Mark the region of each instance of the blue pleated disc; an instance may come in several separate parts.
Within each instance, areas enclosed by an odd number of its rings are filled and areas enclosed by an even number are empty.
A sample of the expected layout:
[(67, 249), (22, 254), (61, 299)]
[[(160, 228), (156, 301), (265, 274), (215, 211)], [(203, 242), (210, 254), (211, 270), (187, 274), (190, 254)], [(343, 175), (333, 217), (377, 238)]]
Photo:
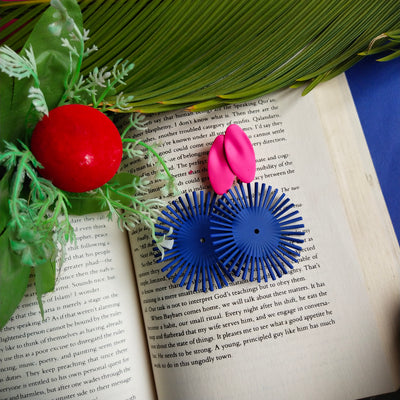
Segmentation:
[(220, 198), (215, 206), (211, 215), (211, 236), (216, 253), (222, 264), (230, 272), (245, 279), (252, 281), (256, 278), (260, 282), (263, 278), (266, 282), (269, 276), (274, 280), (286, 273), (293, 268), (293, 264), (300, 255), (303, 231), (304, 225), (299, 223), (302, 219), (298, 214), (298, 210), (293, 210), (294, 205), (284, 194), (277, 196), (279, 190), (274, 190), (269, 186), (255, 182), (253, 187), (248, 183), (246, 187), (242, 184), (230, 190)]
[(173, 202), (162, 212), (163, 216), (158, 218), (159, 224), (156, 225), (158, 235), (166, 235), (172, 227), (173, 232), (167, 238), (174, 239), (173, 248), (165, 251), (164, 259), (159, 258), (158, 262), (165, 263), (161, 270), (167, 273), (167, 277), (172, 279), (174, 283), (179, 282), (179, 286), (186, 286), (186, 289), (197, 291), (200, 287), (204, 292), (208, 290), (213, 291), (215, 287), (219, 288), (228, 285), (228, 281), (234, 281), (231, 273), (222, 265), (217, 256), (211, 239), (210, 220), (210, 214), (216, 200), (216, 194), (212, 197), (210, 193), (205, 196), (203, 191), (198, 192), (192, 192), (192, 197), (188, 194)]

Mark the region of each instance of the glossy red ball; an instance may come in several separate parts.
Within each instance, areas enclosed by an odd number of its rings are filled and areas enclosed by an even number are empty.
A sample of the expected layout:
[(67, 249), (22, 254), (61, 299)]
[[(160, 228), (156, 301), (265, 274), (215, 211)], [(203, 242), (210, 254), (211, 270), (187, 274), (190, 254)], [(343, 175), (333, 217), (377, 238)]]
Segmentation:
[(38, 169), (39, 174), (50, 181), (57, 187), (63, 190), (73, 192), (84, 192), (100, 187), (111, 179), (117, 171), (121, 163), (123, 150), (121, 138), (117, 128), (107, 116), (98, 110), (88, 106), (76, 104), (59, 106), (51, 111), (35, 127), (31, 140), (31, 151), (43, 167)]

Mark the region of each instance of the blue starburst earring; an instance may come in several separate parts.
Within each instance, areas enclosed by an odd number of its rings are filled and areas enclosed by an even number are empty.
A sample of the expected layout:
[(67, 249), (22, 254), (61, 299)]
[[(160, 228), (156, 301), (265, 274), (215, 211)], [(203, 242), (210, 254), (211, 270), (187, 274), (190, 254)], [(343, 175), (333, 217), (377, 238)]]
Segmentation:
[(163, 212), (163, 216), (158, 218), (159, 222), (156, 226), (159, 230), (156, 234), (166, 236), (174, 241), (172, 248), (165, 251), (164, 257), (160, 257), (157, 261), (167, 263), (162, 268), (162, 272), (167, 272), (167, 277), (172, 279), (175, 284), (178, 280), (181, 287), (186, 285), (186, 289), (196, 291), (201, 287), (202, 291), (213, 291), (215, 287), (220, 288), (227, 286), (229, 282), (234, 280), (230, 272), (222, 265), (217, 256), (211, 239), (210, 220), (210, 214), (215, 204), (216, 196), (209, 193), (205, 196), (203, 191), (198, 192), (192, 192), (192, 198), (187, 194), (183, 197), (179, 197), (177, 201), (173, 201)]
[(304, 228), (304, 224), (298, 224), (302, 219), (298, 214), (298, 210), (292, 211), (294, 204), (283, 194), (277, 198), (278, 190), (272, 191), (271, 187), (262, 184), (259, 192), (259, 184), (255, 182), (253, 191), (251, 184), (247, 184), (247, 194), (242, 183), (235, 187), (235, 192), (231, 189), (219, 199), (213, 210), (211, 217), (211, 236), (216, 253), (223, 266), (230, 272), (245, 279), (249, 276), (249, 280), (253, 281), (256, 275), (257, 281), (267, 280), (268, 275), (273, 279), (287, 273), (287, 268), (293, 269), (292, 262), (296, 262), (301, 248), (299, 244), (304, 241), (299, 237), (305, 234), (298, 229)]

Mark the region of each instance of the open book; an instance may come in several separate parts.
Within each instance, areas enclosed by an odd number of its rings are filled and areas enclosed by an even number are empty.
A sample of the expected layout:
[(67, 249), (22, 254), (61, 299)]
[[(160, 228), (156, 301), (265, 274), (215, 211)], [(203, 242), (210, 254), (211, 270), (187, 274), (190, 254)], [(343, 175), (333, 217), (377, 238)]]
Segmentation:
[[(318, 87), (304, 98), (298, 90), (286, 90), (243, 104), (232, 105), (198, 115), (182, 111), (150, 116), (146, 131), (141, 134), (146, 142), (162, 142), (161, 152), (175, 176), (181, 191), (210, 190), (207, 174), (207, 157), (212, 141), (232, 123), (240, 125), (253, 143), (257, 161), (256, 180), (284, 192), (300, 211), (304, 221), (305, 240), (298, 265), (282, 278), (261, 283), (238, 279), (232, 285), (210, 292), (190, 292), (169, 280), (155, 261), (149, 234), (143, 227), (129, 237), (103, 214), (73, 219), (77, 237), (76, 247), (71, 245), (54, 293), (45, 298), (46, 321), (42, 321), (33, 291), (26, 296), (12, 319), (0, 333), (0, 399), (35, 399), (202, 400), (291, 399), (302, 400), (356, 399), (396, 390), (400, 385), (399, 351), (400, 271), (399, 249), (383, 199), (346, 80), (343, 75)], [(133, 172), (144, 165), (125, 165)]]

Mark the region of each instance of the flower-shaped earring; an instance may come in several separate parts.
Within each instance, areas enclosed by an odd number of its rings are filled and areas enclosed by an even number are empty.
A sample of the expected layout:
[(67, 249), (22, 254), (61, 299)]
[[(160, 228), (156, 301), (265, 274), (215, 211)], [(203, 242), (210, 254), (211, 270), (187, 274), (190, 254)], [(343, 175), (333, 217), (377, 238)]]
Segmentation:
[(165, 261), (165, 265), (161, 269), (175, 283), (179, 281), (181, 287), (186, 285), (186, 289), (197, 291), (200, 287), (203, 292), (208, 290), (213, 291), (215, 286), (221, 288), (228, 285), (228, 281), (234, 280), (230, 272), (222, 265), (217, 256), (211, 239), (210, 220), (210, 215), (216, 200), (216, 195), (209, 192), (205, 197), (204, 192), (200, 191), (180, 197), (163, 211), (163, 216), (158, 218), (159, 222), (156, 226), (159, 230), (156, 234), (161, 236), (166, 235), (168, 239), (173, 240), (173, 246), (165, 250), (164, 257), (159, 258), (158, 262)]
[(253, 281), (255, 277), (259, 283), (263, 277), (266, 282), (269, 275), (273, 280), (287, 273), (288, 269), (293, 269), (292, 262), (296, 262), (302, 248), (298, 245), (303, 242), (302, 236), (305, 232), (298, 229), (304, 228), (297, 210), (293, 210), (294, 204), (283, 194), (277, 196), (278, 190), (262, 184), (260, 189), (258, 182), (254, 182), (254, 191), (251, 184), (247, 184), (247, 194), (243, 184), (234, 187), (235, 191), (231, 189), (218, 200), (211, 215), (211, 237), (218, 259), (229, 272), (246, 279)]

